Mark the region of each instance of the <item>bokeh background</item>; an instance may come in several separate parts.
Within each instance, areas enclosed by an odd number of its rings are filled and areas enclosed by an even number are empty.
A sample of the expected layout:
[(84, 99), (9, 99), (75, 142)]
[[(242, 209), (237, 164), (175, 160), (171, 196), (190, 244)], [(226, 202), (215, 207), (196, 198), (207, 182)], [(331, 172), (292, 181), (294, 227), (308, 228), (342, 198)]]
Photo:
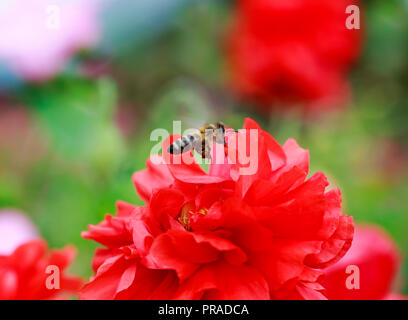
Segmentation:
[[(408, 291), (408, 0), (366, 0), (361, 2), (363, 21), (362, 49), (349, 74), (352, 95), (339, 107), (305, 114), (304, 108), (283, 105), (267, 111), (239, 95), (229, 86), (228, 63), (225, 51), (226, 38), (236, 10), (236, 1), (199, 0), (130, 0), (80, 1), (81, 5), (92, 5), (91, 9), (77, 8), (75, 12), (83, 12), (77, 19), (82, 22), (80, 29), (66, 37), (70, 42), (81, 37), (85, 39), (69, 48), (70, 54), (59, 67), (42, 74), (58, 45), (28, 32), (30, 20), (19, 15), (23, 11), (15, 10), (17, 25), (1, 23), (2, 12), (10, 7), (12, 0), (0, 0), (0, 208), (15, 208), (27, 214), (52, 248), (72, 244), (78, 248), (78, 256), (71, 271), (84, 276), (91, 276), (91, 260), (96, 244), (81, 238), (80, 234), (90, 224), (98, 224), (106, 213), (114, 213), (117, 199), (139, 204), (143, 203), (136, 195), (131, 179), (132, 172), (143, 169), (155, 141), (150, 141), (150, 132), (158, 127), (172, 131), (172, 120), (182, 120), (184, 129), (220, 120), (234, 128), (241, 128), (246, 115), (254, 118), (282, 144), (289, 137), (295, 138), (302, 147), (311, 150), (311, 172), (322, 171), (327, 174), (332, 184), (342, 190), (344, 212), (354, 216), (356, 222), (371, 222), (382, 226), (391, 234), (400, 248), (403, 264), (397, 285), (404, 293)], [(9, 38), (15, 43), (20, 35), (23, 52), (34, 58), (34, 63), (20, 70), (14, 67), (22, 57), (11, 62), (3, 52)], [(83, 35), (90, 30), (89, 38)]]

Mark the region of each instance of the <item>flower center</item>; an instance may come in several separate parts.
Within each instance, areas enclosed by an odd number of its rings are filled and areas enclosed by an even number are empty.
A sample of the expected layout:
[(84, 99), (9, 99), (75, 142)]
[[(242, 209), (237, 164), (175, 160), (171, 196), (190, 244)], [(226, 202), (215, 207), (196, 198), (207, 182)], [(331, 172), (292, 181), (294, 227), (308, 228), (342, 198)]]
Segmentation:
[(209, 212), (207, 208), (202, 208), (198, 210), (196, 210), (192, 209), (192, 205), (191, 204), (187, 204), (183, 206), (181, 211), (177, 218), (178, 222), (188, 231), (192, 231), (190, 224), (190, 217), (196, 214), (205, 215)]

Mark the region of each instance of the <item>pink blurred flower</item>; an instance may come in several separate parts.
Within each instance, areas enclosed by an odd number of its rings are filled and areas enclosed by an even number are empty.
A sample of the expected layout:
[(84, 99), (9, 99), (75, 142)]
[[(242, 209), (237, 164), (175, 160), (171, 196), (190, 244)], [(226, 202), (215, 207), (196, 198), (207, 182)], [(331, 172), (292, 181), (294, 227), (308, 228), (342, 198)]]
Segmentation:
[(0, 255), (6, 255), (11, 253), (20, 245), (30, 240), (38, 238), (38, 233), (36, 228), (27, 216), (20, 212), (16, 210), (10, 209), (0, 210)]
[(97, 8), (98, 0), (72, 0), (68, 1), (56, 0), (10, 0), (0, 5), (0, 30), (7, 30), (0, 33), (0, 60), (4, 61), (20, 76), (29, 80), (38, 81), (46, 79), (57, 73), (77, 50), (91, 46), (98, 40)]
[[(351, 248), (344, 257), (336, 264), (329, 267), (324, 271), (325, 275), (322, 282), (323, 285), (327, 290), (326, 294), (329, 300), (394, 300), (407, 299), (400, 295), (391, 292), (392, 286), (396, 277), (400, 264), (400, 260), (398, 250), (391, 237), (378, 227), (374, 226), (361, 226), (356, 228), (354, 237)], [(347, 266), (357, 266), (359, 271), (359, 288), (349, 289), (346, 286), (346, 279), (352, 275), (346, 272)]]

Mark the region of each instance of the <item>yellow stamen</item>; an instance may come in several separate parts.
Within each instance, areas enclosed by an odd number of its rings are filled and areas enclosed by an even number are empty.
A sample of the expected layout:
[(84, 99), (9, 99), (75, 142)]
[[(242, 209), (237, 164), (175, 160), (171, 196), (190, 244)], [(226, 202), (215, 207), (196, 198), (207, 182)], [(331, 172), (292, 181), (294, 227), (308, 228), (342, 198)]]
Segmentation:
[(191, 204), (188, 204), (184, 206), (183, 207), (181, 211), (181, 212), (177, 218), (178, 222), (188, 231), (191, 231), (190, 220), (190, 216), (194, 215), (195, 214), (205, 215), (208, 213), (208, 209), (206, 208), (201, 208), (200, 210), (196, 211), (190, 210), (191, 206)]

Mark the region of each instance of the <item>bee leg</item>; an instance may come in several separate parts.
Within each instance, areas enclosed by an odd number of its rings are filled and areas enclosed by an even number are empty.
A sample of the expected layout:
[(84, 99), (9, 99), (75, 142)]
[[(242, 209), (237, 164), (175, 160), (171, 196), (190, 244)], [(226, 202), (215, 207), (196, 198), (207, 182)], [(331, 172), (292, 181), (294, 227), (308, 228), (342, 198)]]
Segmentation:
[(200, 154), (201, 154), (202, 146), (202, 139), (201, 135), (197, 134), (195, 136), (194, 134), (194, 139), (192, 143), (192, 148), (197, 152)]
[(202, 158), (205, 159), (209, 159), (211, 162), (211, 149), (209, 141), (207, 139), (203, 141), (202, 140), (201, 150), (199, 152)]
[(205, 159), (208, 159), (211, 163), (212, 161), (211, 150), (209, 146), (205, 149), (205, 150), (203, 154), (202, 153), (202, 157)]
[(206, 143), (207, 145), (207, 141), (205, 140), (203, 140), (202, 143), (201, 149), (201, 153), (200, 153), (203, 159), (204, 158), (205, 158), (207, 148)]
[(201, 148), (197, 148), (193, 149), (201, 156), (201, 158), (205, 160), (206, 159), (210, 159), (208, 160), (212, 161), (211, 158), (212, 160), (211, 156), (210, 151), (209, 149), (202, 150), (204, 149), (200, 147)]
[(201, 149), (194, 148), (195, 151), (201, 156), (202, 156)]

